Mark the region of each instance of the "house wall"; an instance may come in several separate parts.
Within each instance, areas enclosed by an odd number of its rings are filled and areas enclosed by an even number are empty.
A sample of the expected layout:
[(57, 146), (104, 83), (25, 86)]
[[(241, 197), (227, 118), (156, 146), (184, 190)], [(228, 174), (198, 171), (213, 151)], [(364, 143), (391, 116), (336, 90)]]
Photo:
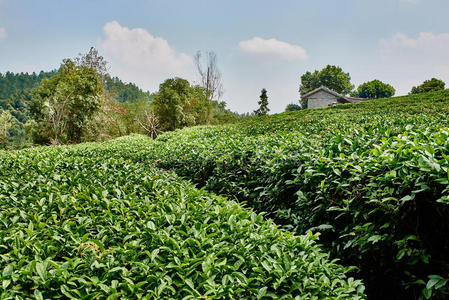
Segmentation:
[(332, 104), (333, 103), (337, 102), (337, 97), (324, 91), (320, 91), (308, 97), (308, 108), (322, 107), (326, 107)]

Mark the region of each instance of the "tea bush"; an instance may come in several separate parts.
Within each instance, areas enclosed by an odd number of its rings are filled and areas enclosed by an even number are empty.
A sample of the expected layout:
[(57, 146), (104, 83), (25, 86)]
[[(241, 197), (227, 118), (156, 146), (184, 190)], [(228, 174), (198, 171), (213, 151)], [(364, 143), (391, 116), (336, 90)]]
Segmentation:
[(13, 152), (0, 151), (0, 299), (161, 299), (269, 299), (364, 299), (364, 286), (360, 281), (346, 276), (348, 269), (328, 260), (329, 255), (321, 251), (314, 241), (317, 237), (310, 233), (298, 236), (278, 228), (273, 222), (233, 201), (199, 190), (174, 174), (156, 168), (147, 155), (153, 143), (149, 138), (133, 136), (102, 144), (88, 144), (66, 147), (44, 147)]
[(302, 234), (310, 230), (321, 233), (320, 240), (335, 258), (341, 258), (345, 264), (358, 266), (358, 273), (367, 285), (367, 293), (374, 298), (412, 298), (448, 297), (449, 254), (449, 195), (449, 128), (448, 124), (449, 102), (449, 90), (439, 92), (376, 100), (321, 109), (311, 109), (257, 118), (250, 118), (229, 126), (197, 127), (164, 134), (133, 159), (143, 162), (156, 162), (158, 167), (173, 170), (179, 175), (213, 192), (234, 197), (293, 231)]

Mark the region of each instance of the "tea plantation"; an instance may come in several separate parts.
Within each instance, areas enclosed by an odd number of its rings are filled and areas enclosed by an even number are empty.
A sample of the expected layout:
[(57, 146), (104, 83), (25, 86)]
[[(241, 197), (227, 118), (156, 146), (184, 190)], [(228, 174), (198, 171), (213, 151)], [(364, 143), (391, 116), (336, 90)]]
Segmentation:
[(232, 125), (195, 127), (163, 134), (154, 141), (140, 136), (133, 136), (102, 144), (89, 144), (67, 147), (46, 147), (0, 154), (0, 238), (1, 298), (87, 298), (187, 298), (217, 299), (221, 298), (350, 299), (364, 298), (364, 285), (355, 277), (363, 280), (369, 299), (446, 299), (449, 295), (449, 172), (449, 90), (439, 92), (376, 100), (322, 109), (312, 109), (244, 120)]
[(257, 299), (364, 299), (364, 285), (359, 281), (345, 275), (349, 270), (328, 259), (329, 255), (322, 252), (315, 242), (316, 236), (310, 233), (300, 236), (281, 229), (271, 221), (231, 200), (200, 190), (172, 173), (158, 169), (146, 156), (153, 143), (149, 138), (134, 136), (102, 144), (88, 144), (66, 147), (44, 147), (13, 152), (0, 152), (0, 299)]
[(150, 147), (133, 158), (142, 163), (155, 162), (158, 167), (171, 170), (214, 193), (234, 197), (259, 212), (264, 212), (277, 223), (298, 234), (304, 234), (309, 230), (320, 233), (320, 241), (331, 254), (331, 258), (339, 258), (345, 266), (357, 266), (354, 276), (364, 280), (369, 298), (389, 299), (448, 298), (449, 294), (448, 284), (449, 268), (449, 178), (448, 174), (449, 160), (449, 90), (439, 92), (377, 100), (322, 109), (312, 109), (244, 120), (234, 125), (191, 128), (161, 135)]

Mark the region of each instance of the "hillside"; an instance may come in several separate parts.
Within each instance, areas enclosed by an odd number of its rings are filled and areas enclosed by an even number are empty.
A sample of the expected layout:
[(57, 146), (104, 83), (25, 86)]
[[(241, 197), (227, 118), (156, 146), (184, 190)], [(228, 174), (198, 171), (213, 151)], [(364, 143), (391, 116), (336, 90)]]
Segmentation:
[[(42, 71), (38, 74), (34, 73), (19, 73), (5, 72), (4, 74), (0, 73), (0, 99), (11, 99), (16, 95), (37, 87), (43, 79), (48, 78), (56, 74), (57, 70), (46, 72)], [(125, 83), (117, 77), (111, 77), (110, 75), (106, 75), (105, 80), (105, 90), (111, 93), (114, 99), (119, 102), (135, 102), (141, 100), (151, 100), (152, 98), (151, 94), (147, 91), (145, 92), (133, 83)]]
[(340, 259), (346, 265), (356, 265), (359, 269), (355, 274), (364, 279), (369, 296), (376, 298), (413, 299), (420, 296), (445, 298), (448, 292), (449, 259), (446, 254), (449, 250), (448, 194), (449, 140), (448, 114), (449, 110), (449, 90), (440, 92), (376, 100), (321, 109), (312, 109), (244, 120), (234, 125), (191, 128), (161, 135), (139, 158), (141, 162), (156, 162), (156, 166), (174, 171), (179, 175), (210, 191), (235, 198), (271, 218), (288, 229), (301, 234), (311, 230), (321, 233), (320, 242), (331, 252), (331, 257)]
[[(293, 296), (328, 298), (364, 297), (362, 284), (347, 276), (363, 279), (368, 297), (375, 299), (444, 299), (448, 296), (449, 206), (449, 127), (447, 118), (449, 111), (449, 90), (439, 92), (376, 100), (321, 109), (312, 109), (244, 120), (230, 125), (193, 127), (166, 133), (153, 140), (136, 135), (103, 144), (89, 144), (67, 147), (46, 147), (14, 152), (0, 152), (0, 181), (5, 190), (0, 197), (3, 239), (8, 241), (0, 257), (3, 268), (7, 267), (6, 284), (15, 284), (26, 296), (37, 286), (48, 295), (60, 288), (72, 294), (94, 292), (98, 295), (142, 295), (142, 289), (154, 291), (156, 298), (161, 285), (167, 286), (165, 297), (204, 296), (219, 297)], [(332, 259), (337, 259), (345, 268), (329, 261), (312, 240), (317, 238), (310, 231), (319, 235), (319, 242)], [(179, 177), (192, 181), (197, 187), (183, 181)], [(154, 274), (146, 279), (140, 274)], [(237, 199), (241, 204), (225, 199)]]
[(153, 142), (148, 138), (135, 136), (101, 144), (95, 143), (75, 146), (45, 147), (12, 152), (0, 151), (0, 238), (1, 298), (72, 299), (263, 299), (365, 299), (363, 283), (346, 276), (349, 270), (330, 261), (315, 242), (316, 236), (310, 234), (299, 236), (280, 229), (271, 221), (233, 201), (200, 190), (173, 174), (156, 168), (154, 161), (142, 164), (141, 159)]

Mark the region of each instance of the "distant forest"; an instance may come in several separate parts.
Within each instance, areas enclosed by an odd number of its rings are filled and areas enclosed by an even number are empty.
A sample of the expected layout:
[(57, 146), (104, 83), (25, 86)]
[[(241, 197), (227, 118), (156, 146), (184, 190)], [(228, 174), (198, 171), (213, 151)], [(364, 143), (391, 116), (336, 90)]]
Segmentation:
[[(11, 99), (15, 93), (25, 91), (37, 87), (44, 78), (49, 78), (57, 73), (57, 69), (49, 72), (42, 71), (38, 74), (34, 73), (11, 73), (13, 72), (0, 73), (0, 99)], [(152, 95), (148, 92), (143, 91), (133, 83), (125, 83), (117, 77), (112, 77), (109, 75), (105, 75), (105, 88), (106, 92), (110, 92), (115, 100), (122, 103), (125, 102), (130, 102), (132, 103), (141, 100), (152, 100)]]
[[(0, 124), (9, 124), (7, 132), (0, 134), (0, 149), (7, 147), (4, 145), (9, 144), (8, 148), (21, 148), (30, 146), (30, 139), (26, 134), (28, 125), (28, 131), (32, 131), (30, 126), (32, 123), (32, 117), (30, 113), (30, 104), (33, 97), (33, 92), (41, 83), (44, 79), (48, 79), (58, 74), (59, 70), (54, 70), (49, 72), (31, 73), (14, 73), (12, 72), (0, 73)], [(106, 74), (103, 78), (103, 83), (106, 94), (119, 105), (116, 110), (125, 110), (130, 112), (143, 110), (150, 103), (153, 97), (149, 92), (145, 92), (132, 83), (125, 83), (118, 78)], [(126, 134), (139, 131), (138, 125), (131, 129), (127, 128)], [(129, 119), (135, 118), (134, 114), (130, 113)], [(127, 122), (132, 124), (132, 120)], [(123, 135), (121, 133), (115, 135)], [(10, 114), (5, 114), (6, 111)], [(127, 126), (132, 128), (132, 125)]]

